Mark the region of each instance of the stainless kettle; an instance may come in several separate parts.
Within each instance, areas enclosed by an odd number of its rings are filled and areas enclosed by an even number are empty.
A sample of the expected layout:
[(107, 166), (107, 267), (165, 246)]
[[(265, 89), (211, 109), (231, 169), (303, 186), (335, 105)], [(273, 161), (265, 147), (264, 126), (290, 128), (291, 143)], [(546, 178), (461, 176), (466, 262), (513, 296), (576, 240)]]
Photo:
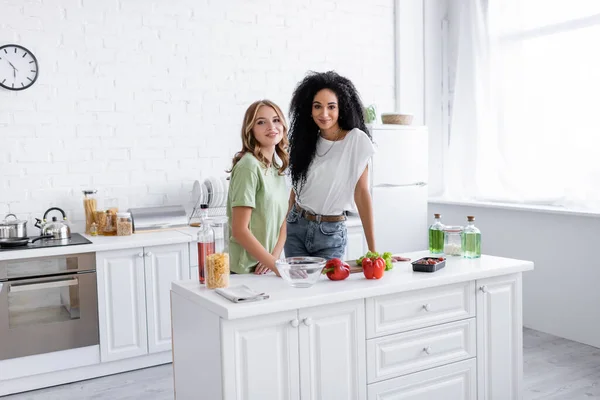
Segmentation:
[[(61, 209), (57, 207), (50, 208), (44, 213), (43, 220), (36, 218), (36, 222), (35, 227), (38, 227), (41, 231), (42, 236), (48, 235), (52, 235), (54, 239), (67, 239), (71, 238), (71, 233), (70, 228), (66, 221), (67, 221), (66, 213)], [(57, 217), (52, 217), (52, 222), (47, 222), (47, 217), (50, 212), (55, 210), (62, 212), (62, 221), (58, 221)]]

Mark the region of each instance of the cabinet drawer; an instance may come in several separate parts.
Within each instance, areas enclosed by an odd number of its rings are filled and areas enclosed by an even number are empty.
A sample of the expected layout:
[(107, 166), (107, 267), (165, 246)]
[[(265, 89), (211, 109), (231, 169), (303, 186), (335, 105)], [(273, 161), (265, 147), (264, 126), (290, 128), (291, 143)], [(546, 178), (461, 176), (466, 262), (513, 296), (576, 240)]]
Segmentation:
[(473, 400), (477, 400), (476, 363), (475, 359), (471, 359), (439, 367), (374, 384), (368, 386), (368, 400)]
[(367, 378), (369, 384), (386, 379), (392, 378), (434, 367), (475, 357), (476, 353), (476, 322), (474, 317), (470, 319), (421, 329), (385, 337), (367, 340)]
[(372, 338), (463, 319), (475, 316), (476, 303), (475, 292), (475, 281), (466, 282), (427, 289), (394, 294), (367, 299), (366, 304), (367, 330), (367, 338)]

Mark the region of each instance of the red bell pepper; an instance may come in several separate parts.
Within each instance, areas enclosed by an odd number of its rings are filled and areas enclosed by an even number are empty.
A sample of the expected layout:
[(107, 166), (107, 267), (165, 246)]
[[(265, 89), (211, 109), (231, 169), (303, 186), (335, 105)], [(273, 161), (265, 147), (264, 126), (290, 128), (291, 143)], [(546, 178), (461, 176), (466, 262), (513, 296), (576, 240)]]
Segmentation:
[(350, 269), (349, 265), (338, 258), (334, 258), (329, 260), (328, 260), (323, 271), (327, 276), (330, 280), (337, 281), (346, 279), (350, 274)]
[(362, 260), (363, 272), (366, 279), (380, 279), (384, 275), (385, 267), (386, 269), (386, 264), (384, 259), (380, 257), (374, 259), (366, 258)]
[(375, 279), (379, 279), (383, 276), (386, 269), (386, 261), (381, 257), (379, 257), (374, 260), (373, 259), (374, 275)]
[(373, 263), (371, 259), (369, 258), (364, 258), (362, 261), (363, 272), (366, 279), (373, 279), (373, 272), (374, 274), (373, 267)]

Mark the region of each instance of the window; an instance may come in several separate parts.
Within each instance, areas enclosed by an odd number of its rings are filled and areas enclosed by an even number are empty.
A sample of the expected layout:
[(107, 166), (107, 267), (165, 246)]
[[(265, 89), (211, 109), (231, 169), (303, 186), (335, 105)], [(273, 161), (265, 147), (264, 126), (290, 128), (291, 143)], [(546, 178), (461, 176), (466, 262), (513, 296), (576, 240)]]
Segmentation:
[(541, 0), (466, 0), (461, 11), (462, 32), (458, 38), (459, 51), (456, 68), (456, 82), (451, 129), (447, 190), (473, 199), (544, 204), (600, 209), (600, 159), (596, 156), (600, 149), (600, 53), (596, 49), (600, 40), (600, 0), (545, 1)]

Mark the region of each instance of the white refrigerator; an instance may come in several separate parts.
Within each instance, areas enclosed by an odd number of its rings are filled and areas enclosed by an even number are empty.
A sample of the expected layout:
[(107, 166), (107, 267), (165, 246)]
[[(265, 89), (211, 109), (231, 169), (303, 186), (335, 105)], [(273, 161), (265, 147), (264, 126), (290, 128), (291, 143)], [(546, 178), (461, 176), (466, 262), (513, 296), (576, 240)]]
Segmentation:
[(393, 125), (372, 125), (370, 129), (377, 150), (372, 159), (370, 173), (373, 207), (376, 246), (379, 252), (389, 251), (395, 254), (428, 249), (427, 203), (428, 195), (428, 132), (426, 127)]

